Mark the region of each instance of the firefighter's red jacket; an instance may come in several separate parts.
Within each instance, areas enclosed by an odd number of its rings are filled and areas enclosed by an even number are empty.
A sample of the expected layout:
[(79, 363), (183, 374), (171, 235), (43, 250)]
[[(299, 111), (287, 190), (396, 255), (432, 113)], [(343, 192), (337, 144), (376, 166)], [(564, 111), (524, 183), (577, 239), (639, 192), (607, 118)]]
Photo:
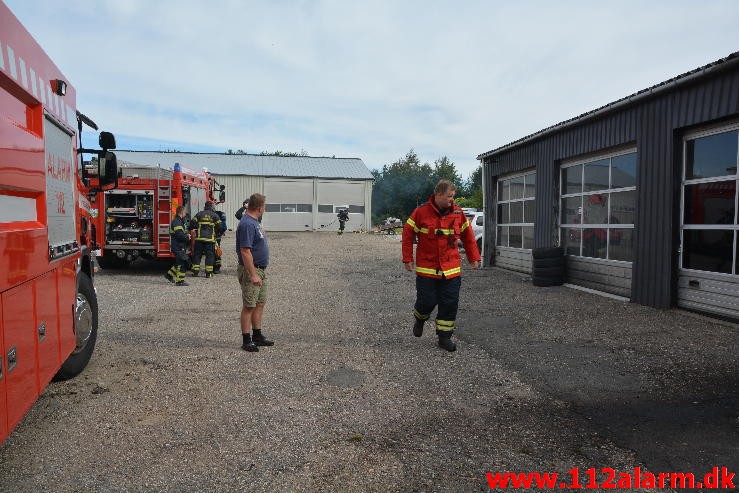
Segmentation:
[(480, 256), (471, 226), (460, 207), (453, 204), (450, 208), (442, 212), (436, 207), (433, 194), (427, 203), (415, 209), (404, 225), (402, 236), (402, 259), (404, 263), (413, 262), (413, 244), (414, 235), (418, 240), (416, 251), (416, 263), (415, 270), (418, 275), (434, 278), (453, 278), (461, 275), (461, 259), (457, 242), (461, 238), (467, 258), (470, 263), (480, 260)]

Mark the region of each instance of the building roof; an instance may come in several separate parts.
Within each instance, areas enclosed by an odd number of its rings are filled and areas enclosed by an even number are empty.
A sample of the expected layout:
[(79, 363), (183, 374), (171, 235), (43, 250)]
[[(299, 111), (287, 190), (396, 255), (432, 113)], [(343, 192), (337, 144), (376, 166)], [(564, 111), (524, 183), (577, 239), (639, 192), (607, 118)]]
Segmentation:
[(292, 156), (271, 156), (248, 154), (200, 153), (180, 152), (140, 151), (117, 150), (115, 152), (118, 160), (145, 166), (155, 166), (170, 167), (177, 163), (185, 167), (196, 170), (205, 167), (212, 173), (218, 175), (243, 175), (273, 177), (305, 177), (371, 180), (373, 176), (360, 158), (343, 158)]
[(664, 92), (692, 82), (697, 79), (719, 71), (728, 70), (739, 65), (739, 52), (734, 52), (721, 59), (672, 78), (596, 109), (546, 128), (498, 148), (488, 151), (477, 156), (478, 160), (509, 150), (520, 145), (554, 132), (599, 116), (621, 109), (626, 106), (635, 104), (647, 98), (653, 97)]

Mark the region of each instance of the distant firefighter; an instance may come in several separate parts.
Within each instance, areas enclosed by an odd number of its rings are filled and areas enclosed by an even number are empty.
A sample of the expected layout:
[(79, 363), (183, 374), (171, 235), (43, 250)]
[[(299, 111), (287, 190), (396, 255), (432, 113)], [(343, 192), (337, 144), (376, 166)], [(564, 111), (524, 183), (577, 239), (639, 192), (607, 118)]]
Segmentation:
[(349, 220), (349, 208), (340, 209), (337, 216), (339, 222), (339, 226), (338, 235), (342, 235), (344, 231), (345, 227), (345, 223)]

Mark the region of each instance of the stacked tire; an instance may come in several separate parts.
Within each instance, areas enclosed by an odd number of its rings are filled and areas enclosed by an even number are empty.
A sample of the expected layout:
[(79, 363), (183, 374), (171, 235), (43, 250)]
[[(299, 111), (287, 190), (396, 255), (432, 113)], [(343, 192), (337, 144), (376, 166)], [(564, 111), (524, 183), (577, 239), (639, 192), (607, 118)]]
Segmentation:
[(543, 248), (535, 248), (532, 252), (533, 261), (532, 270), (532, 281), (535, 286), (545, 287), (552, 286), (559, 286), (564, 283), (565, 271), (565, 263), (564, 250), (559, 247), (545, 247)]

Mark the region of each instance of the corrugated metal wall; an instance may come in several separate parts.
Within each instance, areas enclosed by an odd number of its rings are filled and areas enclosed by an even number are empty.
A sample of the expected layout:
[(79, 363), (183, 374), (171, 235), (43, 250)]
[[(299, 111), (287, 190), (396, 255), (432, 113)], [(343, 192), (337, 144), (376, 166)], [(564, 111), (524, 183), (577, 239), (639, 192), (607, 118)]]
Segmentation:
[[(739, 71), (735, 66), (727, 72), (710, 74), (670, 91), (663, 91), (654, 97), (575, 124), (484, 158), (486, 177), (486, 202), (494, 205), (496, 177), (535, 166), (537, 174), (537, 217), (534, 242), (537, 248), (556, 244), (559, 207), (559, 163), (564, 160), (627, 145), (637, 145), (637, 194), (632, 282), (632, 300), (649, 306), (664, 308), (674, 304), (676, 288), (677, 248), (679, 241), (679, 203), (681, 179), (680, 142), (682, 133), (689, 128), (721, 120), (739, 117)], [(494, 233), (486, 231), (486, 242), (494, 241)], [(487, 206), (487, 215), (493, 216), (496, 208)], [(486, 224), (494, 224), (494, 218), (488, 216)]]
[[(253, 193), (265, 194), (265, 177), (261, 176), (233, 175), (221, 175), (213, 174), (217, 182), (226, 186), (226, 202), (216, 208), (225, 212), (229, 229), (235, 229), (236, 225), (235, 213), (241, 207), (243, 200), (247, 199)], [(355, 197), (351, 200), (345, 197), (341, 199), (341, 203), (364, 205), (366, 210), (361, 226), (367, 230), (371, 229), (371, 200), (373, 184), (371, 180), (363, 180), (361, 192), (354, 187), (353, 189)], [(357, 180), (336, 179), (330, 182), (356, 184), (361, 183)], [(360, 229), (360, 225), (356, 224), (352, 229)], [(317, 178), (304, 178), (315, 182)], [(319, 229), (320, 224), (316, 224), (314, 228)], [(322, 183), (330, 181), (321, 179)], [(302, 180), (297, 177), (292, 180)], [(317, 211), (317, 201), (314, 205)], [(284, 179), (291, 180), (289, 177)]]
[(258, 176), (236, 175), (214, 175), (217, 182), (226, 186), (226, 202), (216, 207), (225, 212), (229, 229), (235, 229), (236, 223), (235, 213), (242, 205), (243, 200), (247, 199), (252, 193), (264, 193), (264, 177)]

